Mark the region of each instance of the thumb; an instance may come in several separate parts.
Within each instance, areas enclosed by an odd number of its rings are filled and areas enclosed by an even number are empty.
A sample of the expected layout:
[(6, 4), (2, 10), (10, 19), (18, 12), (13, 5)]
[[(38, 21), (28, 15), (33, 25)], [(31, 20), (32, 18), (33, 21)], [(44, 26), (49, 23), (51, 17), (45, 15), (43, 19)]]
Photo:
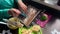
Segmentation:
[(12, 9), (8, 11), (10, 15), (14, 16), (18, 16), (21, 12), (17, 9)]

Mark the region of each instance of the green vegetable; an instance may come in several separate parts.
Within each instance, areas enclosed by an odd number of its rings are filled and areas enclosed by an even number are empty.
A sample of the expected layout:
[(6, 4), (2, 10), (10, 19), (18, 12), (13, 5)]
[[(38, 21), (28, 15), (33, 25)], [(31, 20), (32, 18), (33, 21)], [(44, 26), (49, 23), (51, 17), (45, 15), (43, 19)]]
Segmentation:
[(38, 34), (38, 32), (33, 32), (34, 34)]
[(47, 17), (45, 16), (41, 16), (40, 20), (43, 21), (47, 20)]

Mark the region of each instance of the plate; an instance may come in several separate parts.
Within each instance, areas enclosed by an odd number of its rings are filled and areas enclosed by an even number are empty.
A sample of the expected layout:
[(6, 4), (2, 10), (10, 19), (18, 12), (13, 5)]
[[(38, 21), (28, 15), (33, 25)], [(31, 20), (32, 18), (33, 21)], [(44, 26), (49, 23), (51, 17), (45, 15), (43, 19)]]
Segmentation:
[[(18, 34), (22, 34), (22, 30), (25, 29), (27, 30), (32, 28), (27, 28), (23, 27), (18, 29)], [(42, 30), (41, 28), (39, 32), (36, 33), (41, 34), (42, 34)], [(31, 34), (35, 34), (33, 31)]]

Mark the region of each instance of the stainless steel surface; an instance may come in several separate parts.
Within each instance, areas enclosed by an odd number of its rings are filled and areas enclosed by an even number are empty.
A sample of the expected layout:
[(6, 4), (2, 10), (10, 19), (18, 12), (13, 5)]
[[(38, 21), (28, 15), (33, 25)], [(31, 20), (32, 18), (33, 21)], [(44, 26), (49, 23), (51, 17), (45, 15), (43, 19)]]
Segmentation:
[(58, 1), (59, 0), (34, 0), (32, 1), (38, 2), (42, 1), (49, 4), (54, 5), (56, 5)]
[(52, 5), (57, 5), (58, 0), (44, 0), (44, 2)]
[(59, 11), (58, 12), (60, 11), (60, 6), (56, 5), (49, 4), (43, 1), (32, 0), (32, 1), (40, 4), (48, 7), (52, 8)]
[(47, 24), (45, 28), (43, 28), (43, 34), (60, 34), (60, 19), (56, 17), (53, 17), (51, 21)]

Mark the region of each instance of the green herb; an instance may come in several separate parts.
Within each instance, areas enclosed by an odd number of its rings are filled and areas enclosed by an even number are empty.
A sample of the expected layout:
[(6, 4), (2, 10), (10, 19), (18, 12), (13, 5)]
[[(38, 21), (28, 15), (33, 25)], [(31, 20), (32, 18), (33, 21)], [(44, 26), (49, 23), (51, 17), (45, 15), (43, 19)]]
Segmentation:
[(47, 17), (45, 16), (41, 16), (40, 20), (43, 21), (47, 20)]

